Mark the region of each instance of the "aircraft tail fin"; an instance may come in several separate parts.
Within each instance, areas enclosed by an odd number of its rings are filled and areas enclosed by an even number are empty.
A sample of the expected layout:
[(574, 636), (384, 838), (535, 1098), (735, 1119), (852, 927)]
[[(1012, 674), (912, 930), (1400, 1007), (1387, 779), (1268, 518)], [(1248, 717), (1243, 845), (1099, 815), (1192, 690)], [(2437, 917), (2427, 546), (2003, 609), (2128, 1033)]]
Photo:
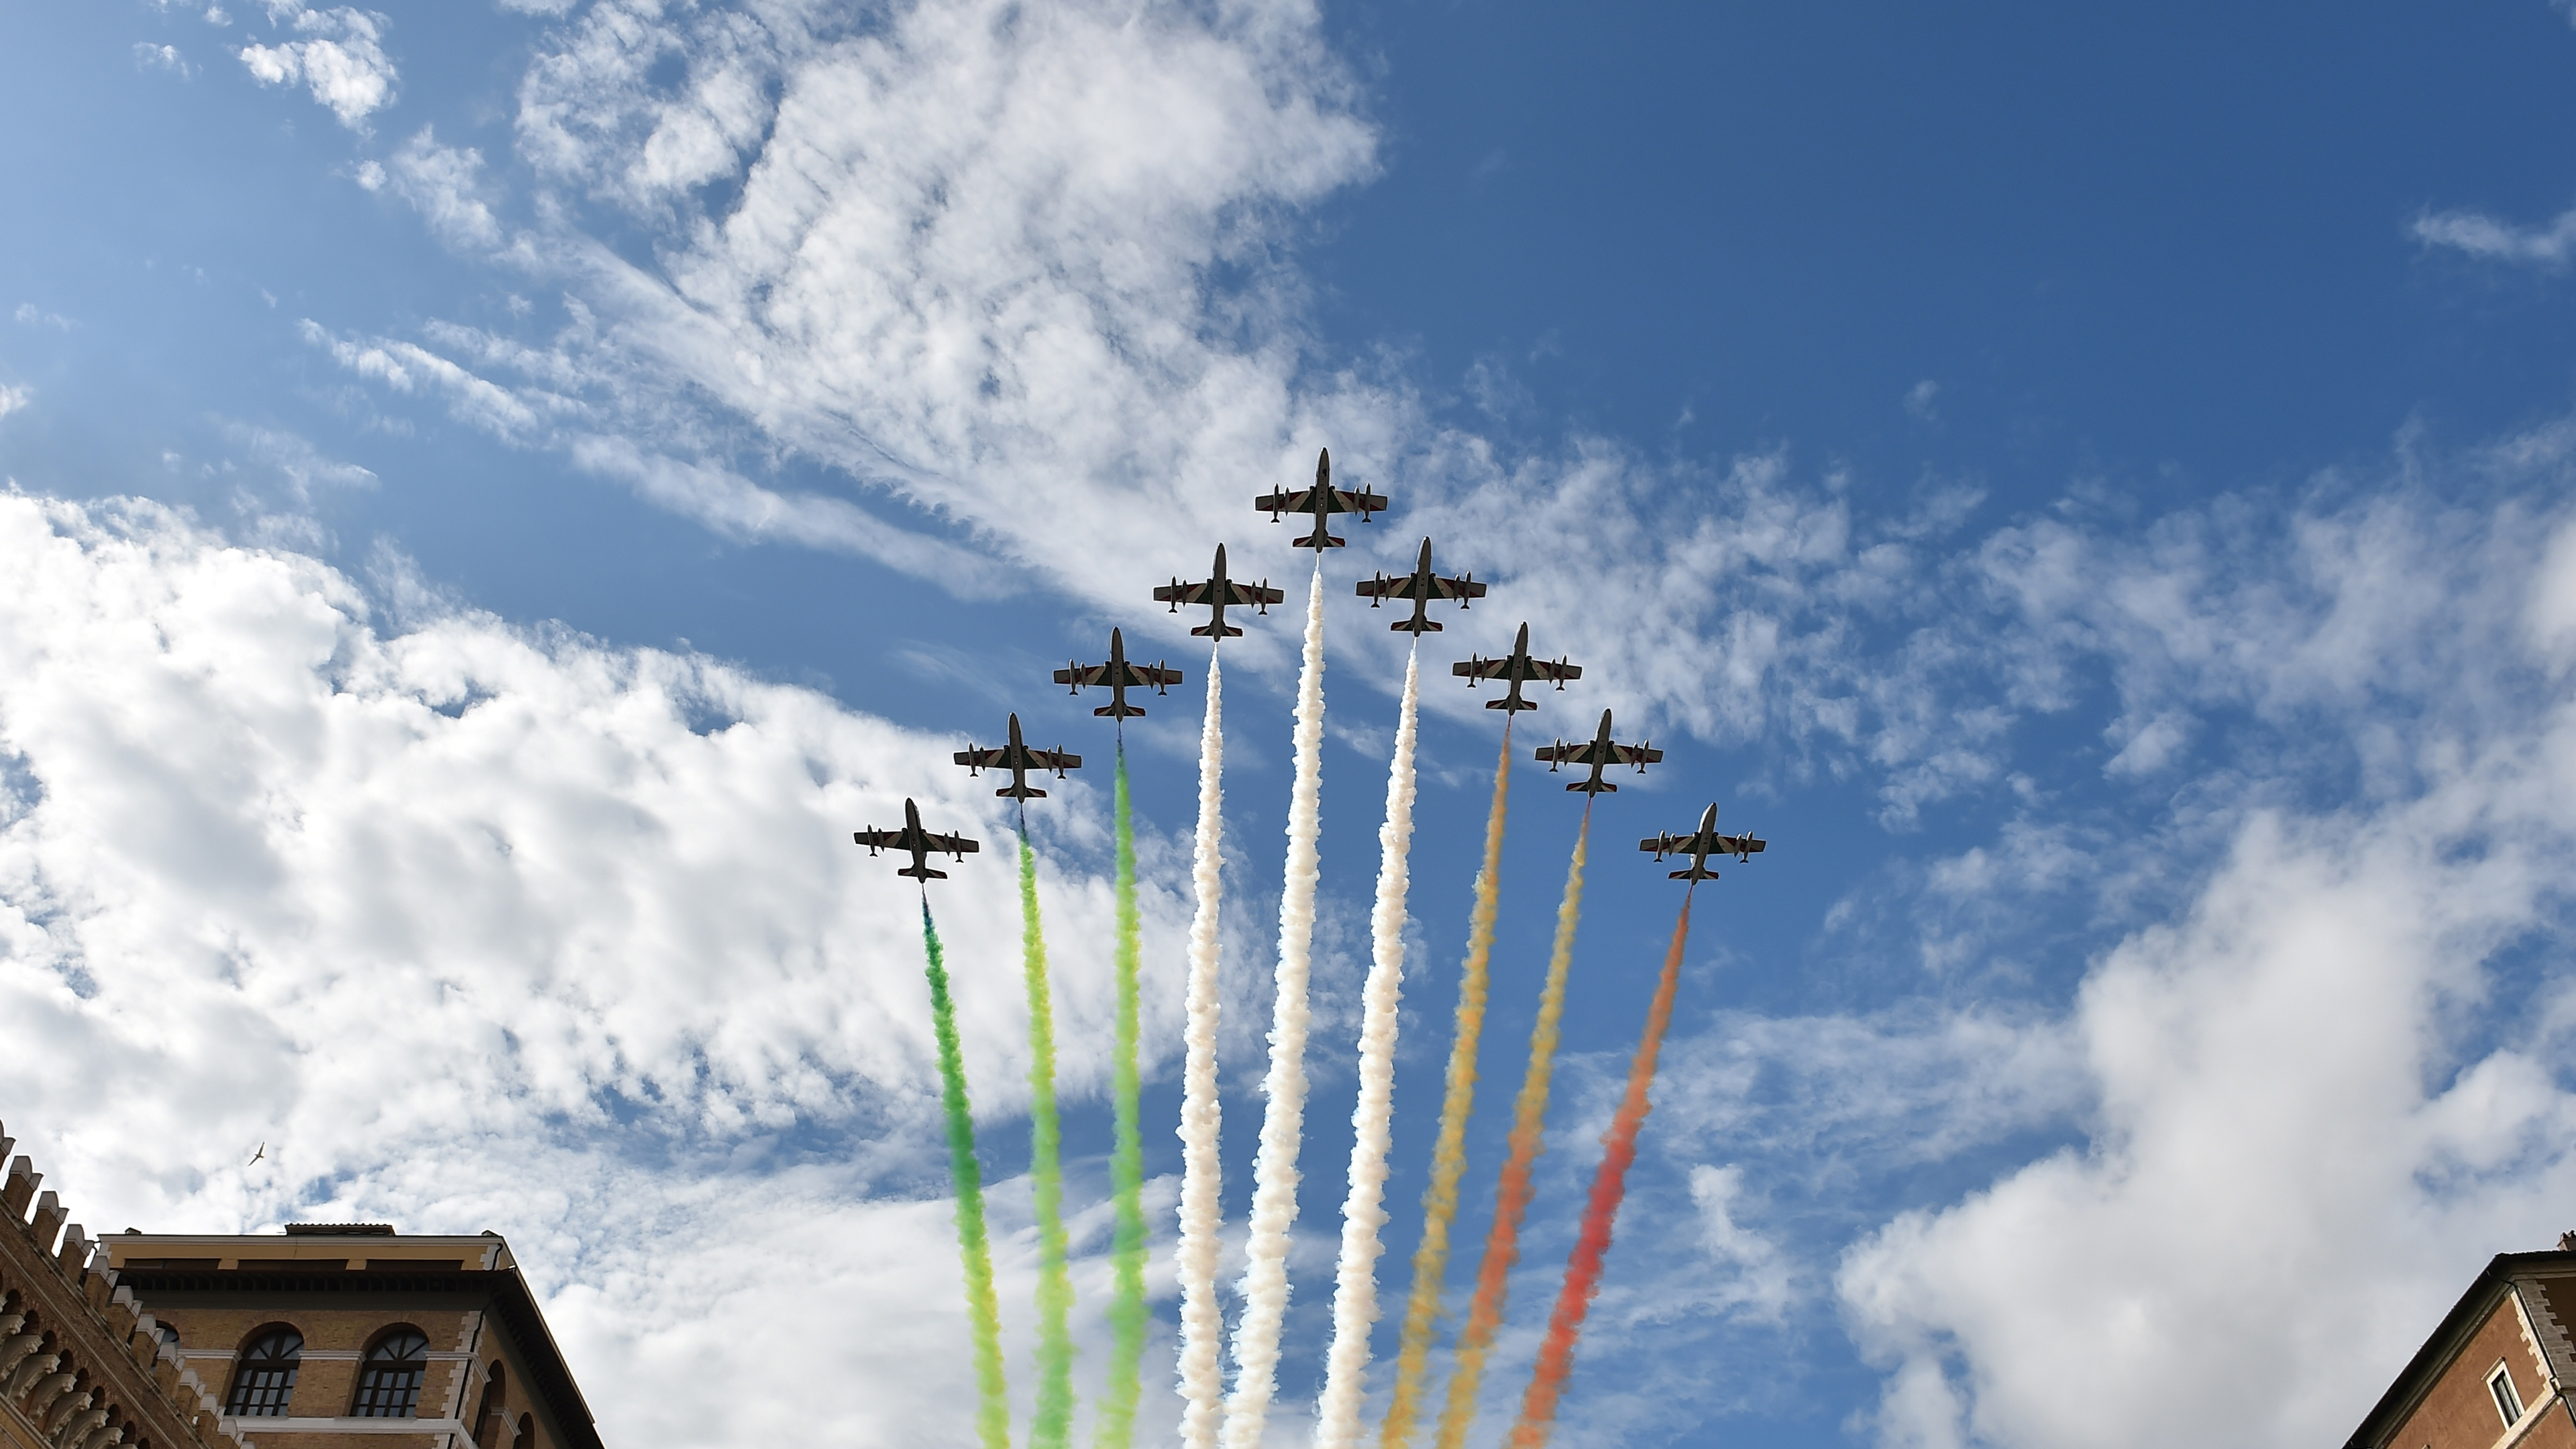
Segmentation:
[(1006, 786), (996, 790), (997, 797), (1006, 797), (1022, 799), (1045, 798), (1048, 794), (1045, 790), (1032, 786)]
[(919, 866), (898, 868), (897, 874), (922, 880), (948, 878), (947, 873), (925, 864)]
[(1510, 711), (1533, 710), (1539, 707), (1537, 702), (1513, 696), (1486, 702), (1485, 708)]
[(1695, 865), (1687, 869), (1670, 872), (1668, 878), (1676, 880), (1711, 880), (1720, 878), (1719, 872), (1701, 865)]
[(1614, 793), (1620, 788), (1614, 783), (1605, 779), (1599, 780), (1586, 779), (1569, 783), (1566, 788), (1570, 791), (1581, 791), (1589, 794)]
[(1218, 638), (1242, 636), (1243, 630), (1237, 626), (1211, 624), (1195, 627), (1190, 630), (1191, 635), (1198, 637), (1213, 637)]
[(1418, 634), (1425, 632), (1442, 632), (1443, 626), (1440, 622), (1426, 618), (1418, 622), (1410, 619), (1399, 620), (1390, 624), (1390, 630), (1412, 632)]
[[(1094, 713), (1097, 717), (1121, 718), (1143, 716), (1146, 712), (1141, 706), (1113, 704), (1095, 708)], [(1043, 795), (1042, 790), (1036, 794)]]
[(1345, 547), (1345, 540), (1318, 529), (1316, 533), (1295, 540), (1292, 546), (1302, 548), (1311, 548), (1319, 551), (1325, 548)]

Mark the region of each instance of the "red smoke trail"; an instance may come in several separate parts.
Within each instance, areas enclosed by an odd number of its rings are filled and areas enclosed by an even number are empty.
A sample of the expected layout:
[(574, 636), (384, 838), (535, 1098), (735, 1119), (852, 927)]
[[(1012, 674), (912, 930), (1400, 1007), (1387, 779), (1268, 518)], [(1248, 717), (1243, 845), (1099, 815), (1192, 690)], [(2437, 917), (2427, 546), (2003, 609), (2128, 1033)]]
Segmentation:
[(1604, 1260), (1624, 1193), (1626, 1174), (1635, 1157), (1637, 1138), (1650, 1109), (1649, 1090), (1656, 1071), (1662, 1039), (1669, 1024), (1690, 921), (1690, 896), (1686, 894), (1620, 1106), (1603, 1140), (1605, 1152), (1590, 1193), (1580, 1231), (1519, 1415), (1507, 1440), (1508, 1449), (1542, 1449), (1550, 1436), (1581, 1328), (1600, 1285)]

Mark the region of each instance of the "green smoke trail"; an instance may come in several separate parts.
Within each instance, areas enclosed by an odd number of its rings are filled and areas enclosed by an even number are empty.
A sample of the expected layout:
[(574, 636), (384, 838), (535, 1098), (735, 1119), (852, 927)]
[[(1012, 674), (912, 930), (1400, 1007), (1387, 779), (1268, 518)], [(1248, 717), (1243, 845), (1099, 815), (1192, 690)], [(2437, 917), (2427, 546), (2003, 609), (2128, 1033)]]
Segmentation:
[(1115, 909), (1117, 935), (1114, 958), (1117, 1010), (1113, 1079), (1114, 1137), (1110, 1167), (1115, 1215), (1113, 1241), (1114, 1297), (1107, 1316), (1112, 1332), (1109, 1369), (1095, 1426), (1097, 1449), (1129, 1449), (1141, 1393), (1141, 1365), (1149, 1319), (1143, 1278), (1148, 1239), (1142, 1206), (1143, 1165), (1140, 1124), (1139, 985), (1140, 928), (1136, 892), (1136, 863), (1128, 773), (1121, 736), (1116, 762), (1114, 812), (1116, 843)]
[(1020, 893), (1023, 921), (1024, 969), (1029, 1015), (1033, 1204), (1039, 1242), (1039, 1306), (1038, 1383), (1030, 1441), (1031, 1449), (1063, 1449), (1069, 1438), (1073, 1405), (1071, 1373), (1074, 1352), (1068, 1322), (1073, 1296), (1068, 1267), (1068, 1242), (1062, 1216), (1061, 1136), (1055, 1089), (1055, 1056), (1047, 957), (1038, 898), (1035, 855), (1023, 820), (1019, 834)]
[(942, 1101), (951, 1156), (958, 1231), (973, 1338), (978, 1397), (977, 1426), (983, 1449), (1011, 1449), (1007, 1387), (1000, 1344), (1000, 1327), (970, 1103), (942, 948), (925, 896), (922, 914), (934, 1029), (942, 1078)]

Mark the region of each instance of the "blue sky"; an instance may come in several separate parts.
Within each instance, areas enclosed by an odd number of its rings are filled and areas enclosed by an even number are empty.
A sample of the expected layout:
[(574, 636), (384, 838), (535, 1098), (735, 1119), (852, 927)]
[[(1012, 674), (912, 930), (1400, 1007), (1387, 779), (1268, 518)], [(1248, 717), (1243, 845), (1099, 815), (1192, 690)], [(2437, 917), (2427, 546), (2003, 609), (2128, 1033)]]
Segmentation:
[[(0, 8), (0, 474), (1, 991), (21, 1049), (0, 1055), (0, 1110), (93, 1225), (233, 1229), (340, 1212), (513, 1237), (612, 1436), (636, 1444), (751, 1443), (811, 1422), (852, 1443), (966, 1443), (966, 1379), (908, 887), (838, 842), (911, 796), (991, 840), (1005, 820), (945, 756), (1019, 710), (1036, 739), (1107, 759), (1105, 729), (1044, 677), (1116, 626), (1193, 677), (1134, 731), (1147, 889), (1148, 1165), (1167, 1242), (1200, 649), (1145, 594), (1217, 543), (1293, 593), (1309, 567), (1247, 501), (1305, 476), (1317, 445), (1395, 506), (1332, 561), (1319, 1015), (1279, 1444), (1303, 1444), (1324, 1347), (1369, 894), (1401, 653), (1348, 587), (1428, 534), (1494, 594), (1432, 639), (1386, 1293), (1402, 1293), (1493, 749), (1493, 718), (1437, 666), (1531, 628), (1588, 672), (1521, 729), (1584, 734), (1604, 706), (1669, 759), (1604, 802), (1533, 1237), (1476, 1443), (1498, 1436), (1535, 1341), (1676, 901), (1634, 837), (1687, 826), (1709, 800), (1774, 844), (1705, 897), (1667, 1068), (1561, 1443), (2280, 1445), (2346, 1432), (2479, 1262), (2555, 1239), (2567, 1199), (2576, 550), (2570, 519), (2571, 12), (2543, 2), (2324, 11), (1472, 6), (432, 5), (112, 1)], [(1243, 1221), (1287, 794), (1290, 621), (1274, 617), (1228, 653), (1227, 1208)], [(1087, 1361), (1105, 1288), (1106, 786), (1084, 781), (1038, 809), (1066, 1018)], [(1007, 882), (990, 856), (946, 887), (1022, 1374), (1030, 1247)], [(1522, 742), (1466, 1233), (1479, 1236), (1577, 810)], [(826, 1392), (744, 1411), (722, 1382), (784, 1366)], [(1145, 1424), (1169, 1433), (1166, 1339), (1157, 1340)]]

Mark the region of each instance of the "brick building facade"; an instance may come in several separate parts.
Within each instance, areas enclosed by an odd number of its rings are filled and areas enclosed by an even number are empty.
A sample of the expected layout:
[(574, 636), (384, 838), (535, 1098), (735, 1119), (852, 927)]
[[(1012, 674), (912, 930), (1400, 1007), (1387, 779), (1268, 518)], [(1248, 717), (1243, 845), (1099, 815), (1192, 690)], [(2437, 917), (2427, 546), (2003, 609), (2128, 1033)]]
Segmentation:
[(470, 1237), (402, 1235), (382, 1224), (297, 1224), (276, 1235), (113, 1234), (93, 1243), (44, 1192), (27, 1158), (17, 1157), (0, 1194), (13, 1231), (0, 1236), (0, 1449), (601, 1449), (589, 1411), (503, 1238), (492, 1232)]
[(2570, 1234), (2558, 1252), (2497, 1255), (2475, 1280), (2348, 1441), (2346, 1449), (2576, 1449), (2576, 1407), (2570, 1406), (2569, 1389), (2576, 1381), (2576, 1249), (2576, 1234)]

